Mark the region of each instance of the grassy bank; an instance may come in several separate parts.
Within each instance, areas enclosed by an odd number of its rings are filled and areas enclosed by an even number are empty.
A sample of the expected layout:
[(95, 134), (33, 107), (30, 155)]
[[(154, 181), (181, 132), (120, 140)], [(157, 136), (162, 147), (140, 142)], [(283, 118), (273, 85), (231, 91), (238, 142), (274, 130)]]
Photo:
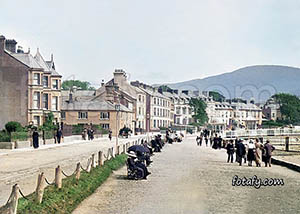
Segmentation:
[(93, 169), (88, 173), (82, 171), (80, 179), (77, 184), (74, 176), (64, 179), (63, 180), (63, 186), (61, 190), (57, 190), (54, 186), (48, 186), (45, 190), (42, 204), (36, 204), (34, 201), (34, 193), (27, 197), (29, 200), (23, 198), (19, 200), (18, 210), (18, 214), (57, 214), (68, 214), (72, 212), (82, 201), (93, 193), (110, 175), (112, 171), (117, 169), (124, 165), (126, 159), (126, 155), (122, 154), (111, 160), (107, 161), (102, 167), (97, 167)]

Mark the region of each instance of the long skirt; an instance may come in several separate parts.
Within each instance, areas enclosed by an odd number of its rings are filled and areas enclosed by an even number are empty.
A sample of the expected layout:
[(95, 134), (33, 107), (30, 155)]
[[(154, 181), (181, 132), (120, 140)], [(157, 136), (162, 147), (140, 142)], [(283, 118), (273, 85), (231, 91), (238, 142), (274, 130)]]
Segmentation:
[(253, 149), (249, 149), (248, 151), (247, 158), (248, 161), (254, 161), (255, 159), (254, 150)]

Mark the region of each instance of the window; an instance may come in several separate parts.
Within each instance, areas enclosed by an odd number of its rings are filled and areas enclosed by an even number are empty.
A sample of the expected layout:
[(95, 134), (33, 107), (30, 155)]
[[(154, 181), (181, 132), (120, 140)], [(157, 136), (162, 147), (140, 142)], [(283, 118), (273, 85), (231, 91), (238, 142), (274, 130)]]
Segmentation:
[(66, 112), (62, 111), (61, 114), (61, 119), (66, 119)]
[(141, 115), (142, 114), (141, 107), (139, 107), (139, 113), (137, 114)]
[(40, 74), (38, 73), (34, 73), (33, 81), (33, 85), (40, 85)]
[(108, 131), (109, 127), (110, 129), (109, 124), (101, 124), (101, 125), (103, 129), (107, 129)]
[(48, 102), (48, 94), (43, 94), (43, 109), (48, 109), (48, 105), (49, 107)]
[(154, 116), (156, 116), (156, 108), (154, 108)]
[(142, 101), (141, 96), (140, 94), (138, 97), (139, 102), (141, 102)]
[(153, 127), (156, 128), (156, 120), (153, 120)]
[(140, 129), (141, 127), (141, 122), (140, 120), (138, 124), (140, 125), (138, 125)]
[(142, 96), (142, 101), (144, 104), (144, 96)]
[(78, 119), (87, 119), (88, 117), (88, 112), (78, 112)]
[(54, 89), (58, 89), (58, 80), (53, 80), (52, 83), (52, 88)]
[(40, 92), (34, 92), (33, 99), (33, 108), (35, 109), (39, 109), (40, 107)]
[(33, 120), (34, 126), (40, 126), (40, 116), (34, 116)]
[(53, 96), (52, 99), (52, 111), (57, 111), (58, 109), (58, 97), (57, 96)]
[(156, 98), (154, 98), (154, 104), (156, 104)]
[(109, 119), (110, 117), (110, 116), (109, 112), (101, 112), (100, 115), (100, 119)]
[(177, 107), (176, 110), (176, 114), (180, 114), (180, 107)]
[(184, 107), (183, 109), (182, 107), (183, 114), (186, 114), (186, 107)]
[(43, 76), (43, 87), (49, 87), (49, 80), (48, 76)]

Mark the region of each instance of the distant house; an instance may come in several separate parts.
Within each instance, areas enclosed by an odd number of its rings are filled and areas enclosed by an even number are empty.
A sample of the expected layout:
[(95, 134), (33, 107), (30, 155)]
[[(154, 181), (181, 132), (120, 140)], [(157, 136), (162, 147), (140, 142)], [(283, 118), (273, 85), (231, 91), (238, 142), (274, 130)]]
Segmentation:
[(263, 113), (267, 120), (271, 120), (273, 121), (280, 120), (282, 119), (282, 115), (280, 110), (280, 106), (278, 102), (277, 104), (276, 101), (272, 98), (268, 99), (263, 107)]
[(45, 61), (38, 49), (35, 56), (31, 56), (30, 49), (28, 52), (24, 52), (21, 47), (16, 48), (17, 41), (13, 40), (6, 40), (4, 36), (0, 36), (0, 116), (0, 128), (3, 128), (6, 123), (10, 121), (18, 121), (24, 126), (31, 123), (37, 126), (42, 125), (48, 113), (53, 112), (56, 122), (60, 122), (61, 89), (61, 75), (56, 71), (53, 57), (52, 55), (50, 61)]

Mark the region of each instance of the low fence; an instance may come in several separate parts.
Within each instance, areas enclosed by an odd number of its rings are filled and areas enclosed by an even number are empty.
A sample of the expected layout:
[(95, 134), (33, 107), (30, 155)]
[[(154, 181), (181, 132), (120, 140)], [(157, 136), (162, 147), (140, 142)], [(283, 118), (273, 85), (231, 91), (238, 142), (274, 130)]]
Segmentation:
[(257, 137), (262, 136), (260, 137), (267, 136), (300, 136), (300, 129), (292, 128), (280, 128), (278, 129), (265, 129), (247, 130), (243, 130), (229, 131), (225, 131), (224, 133), (224, 137), (230, 138), (243, 137)]
[[(103, 151), (99, 151), (97, 154), (93, 154), (91, 156), (88, 160), (86, 168), (83, 167), (79, 161), (77, 164), (75, 170), (71, 175), (67, 175), (59, 165), (55, 169), (55, 178), (53, 182), (49, 182), (45, 176), (43, 172), (38, 175), (37, 186), (35, 192), (35, 199), (36, 203), (42, 203), (43, 199), (44, 190), (47, 185), (55, 185), (57, 189), (62, 189), (62, 182), (63, 176), (68, 177), (75, 175), (76, 180), (80, 180), (80, 172), (83, 171), (89, 173), (93, 167), (94, 168), (97, 166), (101, 167), (107, 159), (108, 161), (117, 155), (123, 154), (127, 151), (128, 147), (133, 145), (137, 145), (141, 143), (141, 140), (147, 140), (145, 136), (145, 138), (141, 138), (125, 144), (120, 145), (116, 147), (116, 151), (114, 153), (114, 147), (109, 148), (105, 155)], [(18, 184), (16, 184), (12, 187), (12, 191), (7, 202), (4, 206), (0, 208), (0, 214), (16, 214), (17, 212), (18, 200), (20, 196), (27, 199), (21, 190)], [(99, 157), (96, 161), (96, 155)]]

